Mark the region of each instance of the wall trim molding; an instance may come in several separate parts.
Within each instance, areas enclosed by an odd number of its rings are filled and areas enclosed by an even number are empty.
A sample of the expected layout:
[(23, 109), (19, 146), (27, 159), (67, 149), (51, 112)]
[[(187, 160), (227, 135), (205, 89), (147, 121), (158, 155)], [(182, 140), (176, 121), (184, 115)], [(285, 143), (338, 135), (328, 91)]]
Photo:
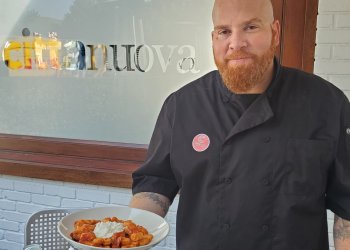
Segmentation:
[(44, 179), (60, 181), (81, 183), (126, 188), (130, 188), (132, 183), (131, 178), (131, 173), (141, 165), (146, 156), (147, 145), (118, 143), (96, 141), (69, 139), (4, 134), (0, 134), (0, 174)]
[(318, 0), (272, 0), (273, 6), (274, 6), (275, 18), (279, 20), (281, 25), (281, 32), (280, 47), (276, 54), (280, 59), (282, 65), (300, 69), (313, 74), (314, 67), (314, 63), (316, 35), (317, 28), (316, 27), (318, 11)]

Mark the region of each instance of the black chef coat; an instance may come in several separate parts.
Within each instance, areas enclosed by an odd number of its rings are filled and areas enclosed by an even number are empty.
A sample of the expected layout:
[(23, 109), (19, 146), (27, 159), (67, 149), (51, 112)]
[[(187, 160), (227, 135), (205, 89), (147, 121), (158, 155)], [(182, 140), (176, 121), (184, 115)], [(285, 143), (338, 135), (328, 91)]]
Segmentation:
[[(230, 100), (231, 94), (224, 85), (218, 71), (213, 71), (178, 90), (167, 98), (160, 112), (149, 147), (146, 161), (133, 175), (133, 193), (144, 192), (155, 192), (166, 196), (172, 201), (180, 191), (176, 232), (178, 250), (209, 250), (213, 249), (246, 250), (329, 250), (326, 208), (330, 209), (342, 218), (350, 220), (350, 103), (342, 92), (330, 83), (316, 76), (294, 69), (283, 67), (276, 62), (275, 76), (268, 89), (262, 94), (258, 96), (236, 121), (231, 117), (233, 104)], [(194, 150), (193, 143), (195, 136), (203, 133), (206, 137), (202, 153)]]

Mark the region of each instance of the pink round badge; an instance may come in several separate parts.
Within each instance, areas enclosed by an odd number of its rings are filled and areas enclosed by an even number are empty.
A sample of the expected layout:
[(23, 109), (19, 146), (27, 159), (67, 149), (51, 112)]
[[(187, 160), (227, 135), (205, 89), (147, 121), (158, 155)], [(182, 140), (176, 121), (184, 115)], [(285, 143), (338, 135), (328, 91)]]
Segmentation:
[(209, 146), (210, 145), (210, 141), (209, 137), (205, 134), (199, 134), (195, 136), (192, 142), (193, 149), (198, 152), (202, 152), (206, 150)]

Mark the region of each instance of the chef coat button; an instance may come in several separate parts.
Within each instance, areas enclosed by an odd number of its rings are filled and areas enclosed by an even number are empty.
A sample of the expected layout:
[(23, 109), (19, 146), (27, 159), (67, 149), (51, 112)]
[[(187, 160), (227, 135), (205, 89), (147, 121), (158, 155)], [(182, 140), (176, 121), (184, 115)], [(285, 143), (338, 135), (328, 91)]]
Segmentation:
[(350, 128), (347, 128), (346, 131), (347, 135), (350, 135)]
[(226, 223), (222, 225), (222, 228), (224, 231), (228, 231), (230, 228), (230, 224)]
[(262, 228), (262, 230), (266, 232), (267, 231), (269, 230), (269, 226), (267, 225), (263, 225)]
[(268, 178), (264, 178), (262, 181), (263, 185), (267, 186), (271, 183), (270, 182)]
[(269, 143), (271, 141), (271, 137), (267, 136), (269, 137), (266, 137), (263, 139), (264, 143)]
[(228, 177), (230, 178), (226, 178), (225, 182), (228, 184), (231, 184), (232, 182), (232, 178)]

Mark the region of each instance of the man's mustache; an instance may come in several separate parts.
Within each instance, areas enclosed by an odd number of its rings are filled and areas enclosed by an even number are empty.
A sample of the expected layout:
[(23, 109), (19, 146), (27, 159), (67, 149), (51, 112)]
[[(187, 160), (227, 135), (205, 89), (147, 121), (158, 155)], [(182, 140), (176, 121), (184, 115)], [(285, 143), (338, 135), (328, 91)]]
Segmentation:
[(255, 56), (255, 55), (241, 50), (237, 50), (226, 56), (225, 57), (224, 59), (227, 61), (232, 60), (236, 60), (248, 58), (253, 58), (254, 60)]

